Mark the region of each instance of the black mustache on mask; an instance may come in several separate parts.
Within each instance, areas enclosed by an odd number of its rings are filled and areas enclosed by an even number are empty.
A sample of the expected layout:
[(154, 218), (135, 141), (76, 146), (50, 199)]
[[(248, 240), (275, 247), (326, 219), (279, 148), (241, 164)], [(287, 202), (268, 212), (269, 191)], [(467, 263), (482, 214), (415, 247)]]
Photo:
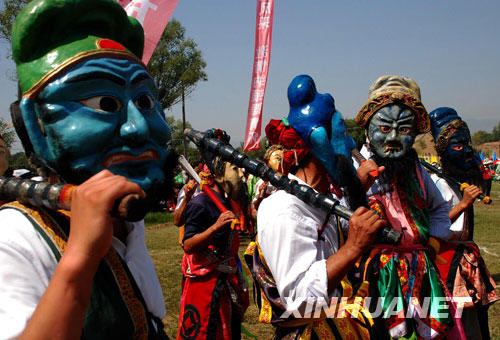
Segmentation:
[(416, 162), (418, 159), (418, 155), (415, 149), (411, 148), (406, 154), (401, 157), (397, 159), (387, 158), (378, 156), (375, 152), (373, 155), (373, 159), (378, 166), (385, 166), (385, 171), (379, 176), (379, 182), (382, 186), (385, 191), (390, 191), (394, 180), (398, 178), (402, 174), (410, 176), (416, 175)]

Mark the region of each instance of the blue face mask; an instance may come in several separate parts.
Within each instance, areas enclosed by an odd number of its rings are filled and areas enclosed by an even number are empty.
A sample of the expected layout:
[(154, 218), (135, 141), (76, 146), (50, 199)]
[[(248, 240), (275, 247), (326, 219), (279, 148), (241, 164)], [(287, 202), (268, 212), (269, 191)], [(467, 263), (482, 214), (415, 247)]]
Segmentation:
[(325, 168), (329, 175), (337, 184), (341, 184), (337, 168), (336, 155), (343, 155), (349, 159), (351, 151), (355, 146), (354, 140), (348, 135), (341, 113), (336, 111), (333, 97), (329, 94), (323, 94), (317, 93), (313, 79), (307, 75), (299, 75), (293, 79), (288, 88), (288, 97), (290, 105), (290, 112), (288, 118), (289, 123), (297, 132), (305, 142)]
[(132, 61), (103, 58), (89, 60), (79, 64), (44, 88), (34, 100), (24, 98), (21, 103), (21, 108), (26, 127), (35, 152), (43, 161), (66, 181), (75, 184), (79, 184), (105, 168), (115, 174), (121, 175), (138, 184), (147, 192), (155, 183), (165, 181), (164, 169), (168, 153), (166, 146), (171, 139), (171, 131), (164, 118), (161, 106), (157, 99), (158, 90), (148, 72), (140, 65)]
[(469, 170), (473, 168), (478, 166), (478, 161), (475, 156), (474, 151), (471, 145), (470, 135), (464, 130), (458, 130), (450, 137), (447, 148), (443, 154), (442, 157), (447, 159), (448, 161), (465, 170)]
[(414, 142), (416, 135), (414, 123), (414, 115), (411, 110), (403, 106), (394, 104), (383, 107), (376, 112), (370, 120), (368, 128), (368, 135), (372, 150), (375, 153), (381, 158), (396, 159), (400, 158), (408, 153)]

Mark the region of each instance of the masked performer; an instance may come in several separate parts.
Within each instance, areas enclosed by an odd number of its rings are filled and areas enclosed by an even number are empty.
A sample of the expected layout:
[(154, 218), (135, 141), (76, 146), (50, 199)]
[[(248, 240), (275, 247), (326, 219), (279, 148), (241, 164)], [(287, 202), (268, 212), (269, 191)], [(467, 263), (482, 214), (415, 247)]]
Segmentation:
[[(182, 268), (185, 279), (181, 301), (178, 339), (238, 339), (241, 335), (241, 324), (244, 313), (249, 303), (248, 290), (242, 273), (238, 256), (239, 242), (238, 231), (231, 228), (231, 223), (237, 219), (232, 210), (235, 206), (230, 202), (241, 202), (245, 206), (246, 187), (242, 180), (243, 174), (239, 168), (210, 154), (205, 154), (204, 158), (213, 177), (205, 179), (211, 181), (202, 185), (209, 185), (216, 196), (216, 199), (226, 207), (227, 211), (221, 212), (209, 196), (204, 191), (192, 198), (187, 205), (185, 215), (186, 220), (183, 244), (185, 253), (183, 259)], [(223, 131), (219, 129), (209, 131), (209, 135), (229, 144), (229, 136)]]
[[(258, 245), (246, 252), (255, 280), (263, 292), (263, 299), (259, 320), (276, 326), (276, 339), (332, 339), (369, 338), (371, 334), (370, 325), (371, 319), (361, 312), (356, 319), (348, 317), (327, 318), (321, 313), (313, 319), (303, 314), (308, 305), (318, 306), (325, 302), (329, 307), (332, 297), (352, 297), (352, 286), (346, 276), (358, 258), (373, 242), (377, 231), (385, 223), (373, 212), (363, 207), (358, 208), (348, 223), (349, 227), (347, 242), (340, 227), (340, 219), (321, 210), (310, 206), (291, 194), (280, 189), (261, 203), (258, 213)], [(284, 148), (281, 171), (290, 178), (308, 186), (323, 194), (331, 194), (347, 203), (354, 209), (366, 203), (365, 193), (356, 175), (350, 159), (350, 151), (354, 145), (353, 140), (348, 136), (340, 113), (335, 110), (334, 100), (331, 95), (317, 93), (314, 82), (310, 76), (300, 75), (293, 79), (288, 89), (290, 113), (287, 119), (271, 121), (266, 128), (266, 135), (271, 144), (279, 144)], [(307, 318), (297, 318), (296, 312)], [(343, 222), (347, 228), (347, 220)]]
[(454, 108), (442, 107), (430, 112), (431, 132), (435, 142), (436, 150), (440, 158), (443, 172), (447, 175), (461, 182), (466, 182), (472, 184), (464, 189), (462, 194), (459, 184), (440, 177), (435, 174), (431, 176), (449, 205), (449, 216), (452, 222), (453, 239), (450, 243), (440, 242), (440, 256), (444, 261), (438, 263), (439, 270), (453, 296), (469, 298), (462, 315), (462, 321), (467, 337), (471, 339), (490, 339), (487, 312), (488, 306), (499, 299), (495, 289), (495, 283), (488, 270), (480, 253), (479, 248), (473, 241), (474, 221), (473, 203), (482, 192), (478, 186), (482, 180), (479, 157), (476, 156), (471, 146), (470, 133), (466, 123), (460, 118)]
[(145, 245), (144, 222), (131, 223), (109, 216), (115, 201), (127, 194), (134, 193), (155, 201), (154, 196), (168, 187), (165, 167), (174, 165), (165, 146), (171, 141), (171, 134), (157, 97), (158, 91), (150, 74), (140, 59), (144, 44), (144, 35), (140, 23), (128, 15), (115, 0), (34, 0), (20, 12), (13, 27), (12, 49), (23, 98), (11, 107), (16, 130), (31, 161), (38, 166), (43, 175), (53, 180), (79, 185), (72, 192), (71, 212), (53, 211), (13, 202), (3, 205), (0, 211), (2, 230), (0, 238), (0, 338), (61, 339), (164, 339), (162, 319), (165, 315), (164, 299), (154, 267)]
[(495, 171), (491, 168), (493, 163), (490, 159), (486, 158), (479, 164), (481, 165), (482, 177), (483, 177), (482, 188), (486, 196), (490, 196), (493, 179), (495, 175)]
[[(262, 200), (274, 193), (277, 189), (271, 184), (263, 179), (259, 179), (255, 185), (255, 196), (252, 202), (252, 215), (255, 215)], [(267, 166), (275, 171), (279, 171), (282, 163), (283, 153), (283, 146), (276, 144), (270, 146), (266, 151), (264, 156), (264, 160)]]
[[(400, 76), (382, 76), (375, 81), (370, 88), (368, 101), (356, 117), (357, 124), (366, 130), (368, 142), (361, 151), (365, 158), (373, 160), (377, 165), (386, 167), (384, 171), (368, 191), (372, 207), (390, 222), (391, 226), (403, 232), (402, 246), (386, 248), (382, 245), (370, 255), (371, 264), (367, 270), (375, 274), (368, 277), (377, 278), (370, 288), (379, 288), (372, 294), (378, 294), (387, 301), (382, 304), (384, 316), (388, 317), (389, 301), (397, 301), (397, 314), (385, 320), (385, 325), (389, 330), (391, 337), (396, 338), (417, 336), (426, 339), (437, 338), (447, 333), (454, 323), (447, 309), (442, 313), (436, 312), (446, 296), (443, 284), (435, 268), (427, 249), (428, 244), (436, 246), (436, 238), (448, 238), (451, 234), (448, 213), (448, 206), (428, 174), (418, 161), (417, 155), (412, 146), (417, 135), (429, 131), (430, 125), (428, 115), (420, 99), (420, 89), (413, 79)], [(369, 176), (365, 171), (357, 172), (363, 182), (369, 182)]]

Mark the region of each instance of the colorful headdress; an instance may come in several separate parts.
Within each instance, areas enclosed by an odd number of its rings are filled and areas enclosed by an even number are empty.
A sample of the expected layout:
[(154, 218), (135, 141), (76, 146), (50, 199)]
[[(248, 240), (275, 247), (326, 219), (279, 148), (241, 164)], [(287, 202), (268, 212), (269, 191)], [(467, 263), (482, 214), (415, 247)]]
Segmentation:
[(220, 129), (219, 129), (214, 128), (210, 129), (205, 132), (209, 138), (214, 138), (219, 140), (226, 144), (229, 144), (230, 142), (230, 136), (224, 130)]
[(365, 128), (372, 116), (381, 108), (393, 104), (399, 104), (408, 107), (415, 115), (417, 132), (421, 134), (429, 131), (430, 127), (429, 117), (425, 108), (421, 102), (420, 89), (414, 80), (410, 78), (401, 76), (393, 76), (388, 75), (379, 77), (370, 87), (369, 92), (369, 100), (358, 113), (355, 120), (359, 126)]
[(266, 135), (269, 142), (272, 146), (278, 144), (284, 146), (282, 165), (279, 170), (284, 174), (288, 174), (291, 167), (295, 165), (298, 166), (303, 159), (309, 154), (310, 150), (303, 139), (300, 136), (289, 124), (286, 118), (282, 120), (271, 120), (265, 128)]
[(210, 170), (206, 164), (200, 163), (198, 168), (199, 172), (200, 179), (204, 182), (205, 182), (210, 186), (212, 186), (214, 182), (214, 178)]
[(429, 114), (431, 125), (431, 133), (434, 139), (436, 151), (441, 156), (447, 149), (451, 136), (458, 130), (462, 130), (466, 131), (470, 139), (470, 132), (466, 123), (464, 122), (453, 108), (445, 107), (441, 107), (434, 110)]
[(46, 84), (75, 65), (95, 56), (125, 59), (130, 59), (142, 65), (141, 59), (144, 46), (144, 33), (141, 25), (136, 19), (129, 17), (122, 7), (114, 0), (33, 0), (19, 14), (13, 26), (12, 41), (13, 57), (17, 66), (17, 73), (21, 89), (24, 96), (35, 97)]

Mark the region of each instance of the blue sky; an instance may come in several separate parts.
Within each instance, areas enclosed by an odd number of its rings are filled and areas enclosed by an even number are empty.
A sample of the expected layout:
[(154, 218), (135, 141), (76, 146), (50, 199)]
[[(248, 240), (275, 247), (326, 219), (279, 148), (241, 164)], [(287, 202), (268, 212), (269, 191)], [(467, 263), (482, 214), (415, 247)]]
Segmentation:
[[(286, 94), (287, 85), (296, 74), (310, 74), (315, 80), (319, 92), (333, 94), (338, 108), (346, 118), (353, 118), (366, 101), (369, 86), (379, 75), (396, 74), (412, 77), (421, 86), (422, 102), (429, 111), (439, 106), (453, 106), (469, 124), (473, 132), (482, 129), (488, 131), (499, 121), (500, 95), (500, 23), (497, 18), (500, 13), (500, 1), (426, 0), (331, 1), (323, 0), (276, 0), (270, 70), (263, 112), (264, 125), (272, 118), (280, 118), (287, 115), (289, 110)], [(207, 63), (208, 81), (202, 83), (186, 101), (187, 118), (196, 129), (203, 130), (213, 127), (223, 128), (231, 134), (233, 145), (237, 146), (243, 140), (248, 104), (253, 58), (256, 5), (256, 0), (180, 0), (173, 16), (181, 22), (187, 31), (187, 35), (196, 41)], [(0, 116), (8, 118), (8, 107), (16, 93), (15, 84), (8, 79), (8, 73), (13, 71), (13, 62), (5, 59), (7, 45), (3, 44), (0, 65), (0, 82), (3, 107)], [(180, 119), (181, 107), (177, 105), (166, 113)]]

